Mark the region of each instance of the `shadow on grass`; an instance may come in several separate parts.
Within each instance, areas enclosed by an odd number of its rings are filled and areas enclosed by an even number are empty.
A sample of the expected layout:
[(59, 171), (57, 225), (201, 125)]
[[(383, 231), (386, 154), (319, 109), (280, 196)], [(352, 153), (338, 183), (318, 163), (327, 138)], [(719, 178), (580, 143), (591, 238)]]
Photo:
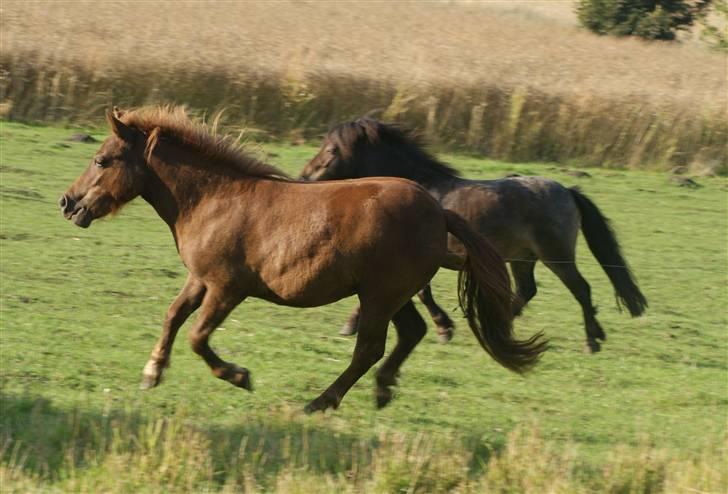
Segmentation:
[[(492, 455), (502, 449), (505, 444), (487, 445), (477, 436), (461, 438), (458, 443), (430, 441), (427, 435), (400, 435), (394, 434), (366, 437), (338, 432), (307, 420), (276, 413), (233, 427), (210, 427), (179, 410), (170, 417), (149, 416), (138, 410), (112, 410), (108, 412), (60, 409), (43, 397), (0, 393), (0, 453), (2, 464), (21, 470), (27, 475), (52, 482), (65, 478), (73, 471), (76, 476), (85, 469), (97, 469), (112, 455), (121, 456), (130, 464), (144, 463), (150, 471), (167, 468), (166, 464), (186, 464), (208, 473), (206, 480), (219, 486), (240, 482), (241, 476), (253, 477), (258, 485), (270, 487), (281, 472), (299, 468), (316, 475), (342, 476), (353, 481), (377, 468), (397, 472), (409, 469), (411, 461), (437, 464), (436, 469), (458, 471), (457, 476), (476, 477), (483, 473)], [(459, 459), (449, 466), (450, 459), (455, 451)]]

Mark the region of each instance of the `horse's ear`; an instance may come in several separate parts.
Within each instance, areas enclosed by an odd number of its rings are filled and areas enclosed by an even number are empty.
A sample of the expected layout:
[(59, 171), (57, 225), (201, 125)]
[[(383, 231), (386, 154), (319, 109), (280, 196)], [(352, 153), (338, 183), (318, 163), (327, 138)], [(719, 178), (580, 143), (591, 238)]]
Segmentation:
[(109, 123), (114, 134), (118, 137), (124, 140), (131, 141), (134, 135), (132, 129), (124, 123), (111, 112), (107, 112), (106, 116)]

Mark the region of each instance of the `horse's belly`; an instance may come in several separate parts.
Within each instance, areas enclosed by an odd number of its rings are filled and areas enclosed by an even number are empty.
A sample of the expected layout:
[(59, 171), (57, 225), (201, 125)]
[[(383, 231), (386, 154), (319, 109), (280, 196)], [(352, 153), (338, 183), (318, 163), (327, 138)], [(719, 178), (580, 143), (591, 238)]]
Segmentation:
[(270, 258), (260, 273), (264, 288), (264, 292), (259, 297), (278, 304), (299, 307), (314, 307), (332, 303), (355, 293), (355, 282), (352, 275), (346, 270), (347, 262), (331, 248), (323, 248), (317, 252), (288, 255), (282, 259)]
[(266, 294), (256, 297), (280, 305), (295, 307), (317, 307), (330, 304), (347, 297), (355, 294), (357, 292), (352, 288), (343, 291), (340, 286), (333, 290), (328, 286), (324, 286), (322, 290), (302, 289), (298, 291), (291, 290), (291, 287), (286, 287), (285, 291), (278, 291), (273, 290)]

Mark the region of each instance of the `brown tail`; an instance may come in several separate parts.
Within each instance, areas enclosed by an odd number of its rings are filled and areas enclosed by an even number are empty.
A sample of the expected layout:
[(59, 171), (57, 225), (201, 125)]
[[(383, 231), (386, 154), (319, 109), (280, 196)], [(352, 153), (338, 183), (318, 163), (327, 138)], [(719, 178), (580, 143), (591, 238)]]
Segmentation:
[(539, 333), (526, 340), (515, 340), (512, 325), (513, 317), (512, 310), (513, 294), (508, 273), (504, 261), (487, 240), (472, 229), (465, 220), (452, 211), (444, 210), (448, 231), (462, 242), (467, 252), (466, 260), (458, 278), (458, 291), (460, 305), (476, 338), (487, 353), (503, 366), (518, 373), (525, 372), (537, 362), (542, 352), (546, 351), (547, 343), (543, 338), (543, 334)]

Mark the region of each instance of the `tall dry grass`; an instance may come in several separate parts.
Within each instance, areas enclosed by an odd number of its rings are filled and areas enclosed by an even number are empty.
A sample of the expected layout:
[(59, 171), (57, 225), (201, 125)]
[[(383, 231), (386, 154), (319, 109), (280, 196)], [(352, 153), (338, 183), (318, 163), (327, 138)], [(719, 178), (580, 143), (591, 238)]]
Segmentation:
[(435, 144), (509, 160), (540, 160), (623, 167), (664, 167), (696, 163), (720, 170), (726, 167), (727, 104), (725, 58), (693, 43), (680, 45), (596, 37), (554, 17), (543, 16), (545, 4), (511, 9), (468, 3), (241, 2), (237, 3), (39, 2), (6, 1), (2, 5), (0, 114), (11, 119), (87, 122), (97, 120), (107, 106), (175, 102), (210, 112), (225, 107), (228, 123), (248, 126), (263, 135), (311, 138), (339, 121), (368, 113), (422, 130)]
[(289, 416), (283, 410), (272, 414), (265, 420), (244, 421), (237, 430), (206, 430), (197, 419), (180, 410), (167, 417), (144, 417), (132, 411), (104, 417), (57, 411), (44, 401), (29, 401), (4, 407), (0, 455), (0, 485), (3, 493), (64, 492), (93, 493), (198, 493), (316, 492), (427, 493), (453, 492), (462, 493), (665, 493), (688, 492), (720, 493), (728, 489), (725, 438), (705, 448), (702, 455), (683, 456), (678, 452), (653, 448), (646, 439), (639, 445), (615, 448), (599, 468), (582, 463), (576, 446), (562, 447), (544, 440), (536, 424), (518, 426), (502, 444), (486, 444), (476, 439), (451, 436), (384, 434), (372, 438), (350, 437)]

